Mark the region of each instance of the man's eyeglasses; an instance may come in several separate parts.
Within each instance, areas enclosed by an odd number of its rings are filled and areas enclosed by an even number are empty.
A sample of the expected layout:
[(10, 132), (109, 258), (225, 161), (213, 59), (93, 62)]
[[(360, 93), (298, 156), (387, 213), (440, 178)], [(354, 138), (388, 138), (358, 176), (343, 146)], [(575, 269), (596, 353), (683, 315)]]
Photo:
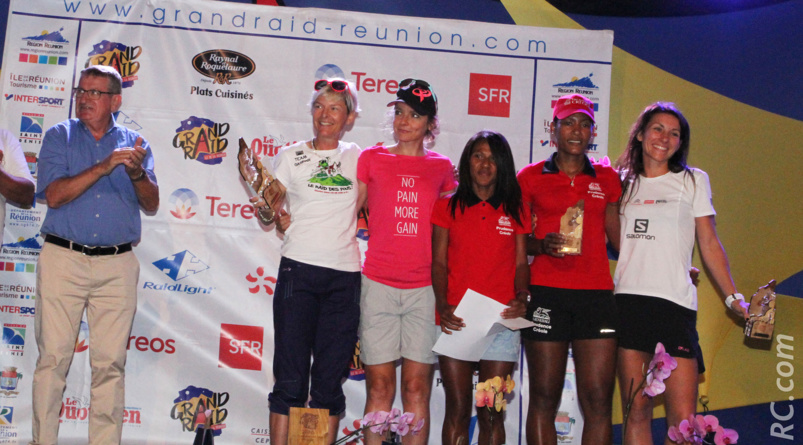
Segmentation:
[(95, 90), (87, 90), (77, 87), (73, 89), (73, 93), (76, 98), (78, 98), (86, 94), (90, 99), (96, 100), (101, 98), (105, 94), (111, 95), (120, 94), (118, 93), (107, 92)]
[(347, 82), (338, 80), (331, 81), (323, 79), (315, 82), (314, 88), (316, 92), (330, 84), (332, 90), (336, 92), (341, 92), (346, 91), (349, 87)]

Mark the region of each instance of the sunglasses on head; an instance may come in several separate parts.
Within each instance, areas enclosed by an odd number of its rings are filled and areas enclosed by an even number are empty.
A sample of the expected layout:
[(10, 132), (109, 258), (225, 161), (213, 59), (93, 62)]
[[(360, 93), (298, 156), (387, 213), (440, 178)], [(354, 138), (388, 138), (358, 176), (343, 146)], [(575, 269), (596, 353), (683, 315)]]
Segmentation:
[(399, 84), (400, 89), (405, 89), (414, 85), (417, 85), (430, 90), (430, 86), (428, 82), (421, 80), (410, 78), (402, 80)]
[(323, 79), (315, 82), (314, 88), (316, 92), (330, 84), (332, 90), (336, 92), (341, 92), (346, 91), (349, 87), (347, 82), (338, 80), (331, 81)]

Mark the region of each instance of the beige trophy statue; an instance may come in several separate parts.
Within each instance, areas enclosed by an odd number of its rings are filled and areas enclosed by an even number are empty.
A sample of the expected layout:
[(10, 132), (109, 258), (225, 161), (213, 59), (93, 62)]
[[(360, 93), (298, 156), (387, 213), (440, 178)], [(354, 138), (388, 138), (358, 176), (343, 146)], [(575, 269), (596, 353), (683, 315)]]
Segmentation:
[(266, 225), (270, 224), (275, 220), (276, 213), (280, 208), (284, 200), (285, 192), (279, 181), (276, 180), (257, 158), (248, 146), (243, 138), (239, 138), (238, 164), (240, 173), (244, 180), (256, 194), (261, 197), (267, 206), (258, 208), (257, 215), (261, 222)]
[(748, 312), (749, 318), (746, 322), (744, 332), (745, 336), (758, 339), (771, 340), (774, 328), (776, 307), (776, 295), (775, 293), (776, 281), (772, 280), (765, 286), (760, 287), (756, 293), (751, 297)]
[(582, 251), (583, 220), (584, 214), (584, 200), (580, 199), (575, 205), (567, 209), (566, 213), (561, 217), (560, 228), (560, 233), (566, 237), (566, 243), (557, 252), (570, 255), (580, 255)]

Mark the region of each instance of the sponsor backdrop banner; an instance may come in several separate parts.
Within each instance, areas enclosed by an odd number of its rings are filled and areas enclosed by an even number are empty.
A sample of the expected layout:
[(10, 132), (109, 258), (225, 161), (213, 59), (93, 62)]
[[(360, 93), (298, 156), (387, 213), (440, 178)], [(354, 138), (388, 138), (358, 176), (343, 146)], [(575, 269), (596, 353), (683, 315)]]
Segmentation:
[[(479, 129), (494, 129), (505, 134), (513, 146), (517, 168), (545, 158), (554, 150), (548, 131), (553, 101), (565, 93), (580, 92), (594, 101), (599, 125), (591, 152), (596, 158), (607, 154), (612, 32), (541, 28), (308, 9), (276, 8), (218, 2), (165, 0), (104, 2), (12, 0), (3, 56), (1, 126), (17, 133), (34, 177), (44, 130), (73, 115), (71, 91), (82, 68), (90, 64), (114, 65), (124, 78), (123, 104), (117, 121), (140, 132), (153, 147), (161, 201), (159, 211), (143, 218), (143, 238), (134, 250), (141, 264), (138, 310), (129, 343), (123, 437), (126, 443), (191, 443), (197, 414), (211, 408), (217, 443), (269, 443), (267, 396), (272, 386), (272, 304), (281, 240), (272, 227), (260, 227), (237, 169), (237, 139), (242, 136), (260, 156), (271, 158), (282, 145), (312, 137), (308, 102), (316, 79), (340, 75), (357, 83), (362, 111), (353, 129), (343, 138), (365, 147), (390, 139), (382, 128), (399, 80), (411, 76), (429, 81), (438, 95), (442, 130), (434, 149), (457, 161), (467, 139)], [(36, 260), (43, 241), (39, 230), (47, 206), (39, 201), (31, 210), (9, 207), (0, 255), (0, 315), (3, 324), (0, 397), (0, 443), (26, 443), (30, 437), (31, 381), (37, 354), (33, 328)], [(62, 406), (61, 442), (85, 443), (89, 402), (88, 328), (83, 323)], [(345, 387), (349, 405), (340, 429), (353, 430), (361, 417), (365, 394), (358, 345)], [(580, 443), (575, 437), (582, 425), (574, 390), (573, 366), (569, 365), (559, 423), (562, 443)], [(523, 436), (522, 416), (526, 411), (526, 365), (516, 370), (517, 396), (507, 407), (508, 443), (519, 443)], [(439, 373), (435, 373), (431, 443), (438, 443), (444, 403)]]

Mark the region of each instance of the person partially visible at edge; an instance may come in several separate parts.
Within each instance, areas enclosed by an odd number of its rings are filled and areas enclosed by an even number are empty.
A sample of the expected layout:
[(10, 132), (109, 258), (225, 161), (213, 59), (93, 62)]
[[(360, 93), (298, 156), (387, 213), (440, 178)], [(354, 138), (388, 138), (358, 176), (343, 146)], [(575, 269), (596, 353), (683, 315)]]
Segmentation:
[[(717, 235), (710, 183), (705, 171), (687, 166), (690, 143), (690, 124), (673, 103), (657, 102), (645, 108), (631, 128), (627, 147), (617, 162), (624, 188), (620, 202), (621, 248), (614, 277), (616, 300), (621, 324), (617, 371), (620, 388), (629, 388), (631, 380), (638, 385), (659, 341), (677, 362), (677, 367), (664, 382), (667, 425), (676, 425), (697, 411), (698, 376), (705, 370), (696, 327), (697, 313), (697, 291), (689, 272), (696, 238), (704, 265), (722, 294), (728, 296), (725, 300), (726, 307), (742, 318), (748, 318), (744, 297), (738, 293), (732, 278), (726, 253)], [(652, 398), (636, 396), (630, 411), (624, 443), (629, 445), (652, 444)], [(627, 406), (628, 394), (622, 391), (623, 407)], [(666, 435), (663, 443), (673, 443)], [(654, 204), (642, 205), (650, 199)]]
[[(361, 356), (365, 371), (367, 392), (365, 412), (390, 411), (396, 394), (396, 361), (401, 359), (401, 377), (400, 388), (403, 411), (415, 413), (415, 421), (426, 420), (421, 434), (405, 437), (405, 444), (427, 444), (430, 424), (429, 407), (435, 358), (432, 351), (438, 331), (435, 321), (435, 301), (431, 278), (431, 214), (433, 205), (438, 198), (453, 191), (457, 185), (451, 161), (447, 157), (430, 150), (438, 131), (437, 98), (429, 83), (418, 79), (405, 79), (399, 83), (396, 99), (389, 103), (393, 134), (396, 144), (388, 146), (375, 146), (364, 150), (359, 159), (358, 176), (361, 199), (366, 200), (370, 215), (368, 226), (370, 235), (363, 271), (361, 298), (360, 340)], [(382, 438), (368, 431), (365, 438), (368, 445), (379, 444)]]
[[(288, 444), (290, 407), (306, 407), (329, 410), (328, 443), (333, 443), (338, 433), (339, 420), (347, 405), (341, 384), (355, 350), (360, 312), (360, 253), (355, 236), (357, 228), (357, 164), (361, 149), (356, 144), (339, 140), (353, 125), (360, 111), (355, 84), (340, 78), (316, 80), (310, 103), (313, 132), (312, 139), (285, 147), (274, 157), (275, 178), (286, 191), (286, 209), (278, 209), (277, 230), (285, 235), (273, 303), (274, 341), (273, 372), (276, 381), (269, 396), (271, 444)], [(258, 206), (265, 204), (257, 197), (251, 200)]]
[(89, 428), (89, 445), (120, 444), (124, 411), (125, 367), (128, 340), (137, 306), (137, 285), (140, 266), (131, 247), (141, 239), (140, 211), (155, 212), (160, 204), (151, 149), (141, 135), (117, 123), (113, 115), (122, 105), (122, 78), (116, 70), (107, 66), (91, 66), (81, 71), (78, 87), (74, 89), (76, 119), (69, 119), (50, 128), (44, 136), (39, 159), (37, 198), (46, 200), (48, 208), (41, 230), (45, 242), (38, 260), (35, 317), (35, 335), (39, 353), (33, 378), (32, 445), (56, 445), (60, 421), (59, 416), (65, 384), (84, 310), (87, 314), (91, 376)]
[[(612, 440), (612, 401), (615, 371), (618, 325), (606, 248), (606, 237), (613, 239), (619, 236), (618, 202), (621, 192), (620, 180), (612, 168), (591, 162), (586, 154), (596, 125), (592, 101), (581, 95), (574, 94), (560, 97), (553, 108), (552, 137), (558, 150), (544, 161), (524, 167), (518, 174), (525, 206), (536, 218), (533, 237), (528, 240), (528, 254), (535, 256), (531, 266), (530, 287), (531, 297), (527, 317), (537, 325), (522, 331), (529, 372), (529, 406), (526, 425), (527, 442), (532, 445), (553, 444), (557, 441), (555, 419), (562, 395), (569, 347), (572, 351), (575, 364), (578, 397), (584, 420), (582, 445), (610, 444)], [(583, 202), (581, 254), (560, 253), (568, 239), (560, 231), (561, 219), (569, 208), (576, 206)]]
[(33, 202), (35, 189), (34, 180), (31, 174), (19, 141), (10, 131), (0, 128), (0, 244), (2, 244), (5, 215), (5, 206), (7, 201), (26, 208), (30, 207)]
[[(525, 316), (528, 299), (529, 269), (525, 243), (532, 223), (523, 208), (511, 149), (504, 135), (491, 131), (481, 131), (473, 136), (466, 145), (459, 161), (459, 184), (456, 192), (437, 201), (432, 216), (433, 229), (432, 248), (432, 280), (441, 331), (448, 335), (465, 327), (464, 320), (454, 315), (454, 311), (468, 288), (509, 306), (500, 314), (505, 319)], [(444, 444), (470, 444), (469, 427), (474, 399), (472, 389), (474, 372), (478, 369), (480, 382), (499, 376), (504, 380), (511, 375), (520, 355), (520, 336), (518, 331), (506, 330), (495, 335), (494, 341), (478, 362), (465, 361), (443, 354), (438, 357), (446, 398), (442, 438)], [(499, 445), (505, 443), (504, 421), (498, 413), (493, 423), (489, 409), (478, 407), (479, 444)]]

